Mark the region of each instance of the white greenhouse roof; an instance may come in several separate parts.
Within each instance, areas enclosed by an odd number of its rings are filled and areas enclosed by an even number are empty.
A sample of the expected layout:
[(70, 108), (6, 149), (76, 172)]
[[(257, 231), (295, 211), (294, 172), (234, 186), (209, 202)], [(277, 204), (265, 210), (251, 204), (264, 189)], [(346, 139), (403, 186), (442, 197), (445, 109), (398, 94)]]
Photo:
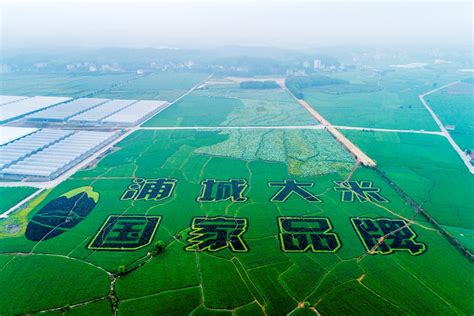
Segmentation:
[(103, 120), (103, 122), (110, 123), (118, 123), (135, 124), (151, 113), (155, 112), (165, 107), (169, 103), (165, 101), (148, 101), (150, 100), (143, 101), (143, 100), (129, 106), (118, 112), (110, 116)]
[(80, 98), (69, 102), (40, 111), (28, 116), (28, 119), (41, 120), (60, 120), (64, 121), (78, 114), (88, 110), (108, 101), (108, 99), (96, 98)]
[(0, 122), (8, 121), (17, 118), (21, 117), (29, 113), (34, 112), (47, 107), (70, 100), (72, 98), (61, 97), (37, 96), (33, 97), (0, 106)]
[(0, 126), (0, 145), (3, 145), (9, 142), (29, 134), (34, 132), (38, 130), (34, 128), (30, 128), (12, 127)]
[(0, 95), (0, 105), (2, 105), (13, 102), (28, 98), (27, 96), (20, 96), (4, 95)]

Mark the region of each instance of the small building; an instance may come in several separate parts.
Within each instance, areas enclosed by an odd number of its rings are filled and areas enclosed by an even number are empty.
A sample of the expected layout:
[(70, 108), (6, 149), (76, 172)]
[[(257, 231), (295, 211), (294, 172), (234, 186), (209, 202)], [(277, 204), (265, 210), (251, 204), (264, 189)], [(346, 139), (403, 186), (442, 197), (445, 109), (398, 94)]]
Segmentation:
[(322, 63), (320, 59), (315, 59), (313, 62), (313, 68), (316, 69), (320, 69), (322, 67)]
[(454, 125), (447, 125), (445, 126), (446, 130), (450, 131), (454, 131), (456, 128), (456, 126)]

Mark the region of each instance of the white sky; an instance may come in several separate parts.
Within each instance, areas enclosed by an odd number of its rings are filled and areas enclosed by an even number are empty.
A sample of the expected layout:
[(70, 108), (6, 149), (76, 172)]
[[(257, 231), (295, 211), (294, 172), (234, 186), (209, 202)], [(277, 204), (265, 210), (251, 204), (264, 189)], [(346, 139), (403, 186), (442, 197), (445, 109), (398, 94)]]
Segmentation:
[(432, 45), (437, 46), (472, 45), (473, 13), (473, 1), (422, 2), (378, 1), (363, 2), (353, 1), (338, 2), (330, 1), (273, 1), (269, 0), (219, 1), (122, 1), (105, 0), (91, 1), (66, 0), (58, 1), (21, 1), (1, 0), (1, 43), (3, 48), (57, 47), (74, 48), (109, 47), (157, 47), (168, 46), (191, 47), (233, 45), (248, 45), (290, 47), (299, 47), (325, 45), (386, 45), (395, 46), (406, 45), (417, 46)]

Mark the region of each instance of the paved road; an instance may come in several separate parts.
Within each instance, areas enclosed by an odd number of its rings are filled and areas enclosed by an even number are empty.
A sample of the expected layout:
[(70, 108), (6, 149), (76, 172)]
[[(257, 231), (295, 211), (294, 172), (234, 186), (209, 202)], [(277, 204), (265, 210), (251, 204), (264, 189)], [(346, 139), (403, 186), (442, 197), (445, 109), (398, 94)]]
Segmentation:
[(221, 130), (244, 129), (312, 129), (316, 130), (326, 128), (322, 125), (306, 125), (304, 126), (190, 126), (192, 127), (187, 126), (165, 127), (140, 127), (139, 130)]
[(422, 134), (426, 134), (444, 136), (443, 132), (437, 131), (413, 130), (388, 129), (380, 128), (369, 128), (363, 127), (343, 126), (338, 126), (334, 125), (335, 128), (345, 130), (355, 130), (368, 131), (385, 132), (406, 133)]
[(6, 211), (4, 213), (0, 214), (0, 219), (5, 218), (7, 218), (10, 213), (14, 211), (21, 206), (30, 201), (34, 198), (40, 194), (44, 191), (44, 189), (40, 189), (19, 202)]
[(424, 98), (424, 97), (428, 95), (436, 92), (440, 90), (458, 83), (460, 81), (456, 81), (427, 92), (423, 94), (419, 95), (419, 98), (422, 103), (429, 112), (437, 124), (440, 129), (442, 133), (447, 139), (451, 145), (458, 154), (465, 164), (471, 174), (474, 174), (474, 167), (471, 165), (470, 160), (463, 150), (458, 146), (449, 133), (441, 121), (435, 113), (431, 108)]

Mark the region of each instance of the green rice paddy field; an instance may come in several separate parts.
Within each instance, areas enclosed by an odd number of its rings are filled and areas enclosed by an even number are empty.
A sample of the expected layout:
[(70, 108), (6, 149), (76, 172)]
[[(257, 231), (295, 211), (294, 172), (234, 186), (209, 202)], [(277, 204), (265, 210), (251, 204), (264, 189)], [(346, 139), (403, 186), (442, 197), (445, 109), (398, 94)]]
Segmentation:
[[(71, 178), (38, 198), (39, 204), (26, 215), (29, 220), (50, 201), (73, 189), (88, 186), (99, 194), (97, 205), (78, 225), (56, 237), (35, 242), (18, 233), (0, 239), (0, 289), (4, 294), (0, 299), (2, 314), (33, 313), (58, 307), (57, 313), (111, 312), (112, 300), (120, 315), (138, 314), (268, 314), (305, 313), (314, 309), (323, 314), (363, 313), (376, 314), (472, 313), (474, 308), (470, 295), (474, 285), (466, 276), (473, 272), (473, 266), (406, 205), (403, 199), (371, 169), (356, 168), (348, 155), (322, 131), (308, 130), (303, 135), (323, 140), (320, 151), (332, 150), (334, 155), (320, 157), (319, 162), (330, 167), (315, 165), (303, 172), (289, 168), (288, 163), (251, 156), (244, 158), (231, 157), (227, 151), (203, 154), (201, 150), (227, 142), (230, 135), (221, 132), (171, 131), (138, 131), (117, 145), (119, 150), (103, 159), (95, 169), (79, 171)], [(135, 251), (91, 250), (88, 245), (109, 215), (162, 216), (154, 240), (163, 241), (164, 250), (152, 258), (146, 255), (155, 248), (153, 243)], [(350, 222), (353, 217), (405, 219), (416, 234), (416, 242), (426, 245), (425, 251), (415, 256), (406, 251), (396, 251), (391, 254), (368, 254)], [(280, 216), (329, 218), (342, 247), (335, 252), (286, 252), (281, 250), (277, 221)], [(228, 248), (217, 251), (184, 251), (190, 243), (190, 222), (196, 216), (213, 217), (246, 218), (248, 226), (243, 236), (248, 252), (233, 252)], [(195, 199), (201, 194), (201, 182), (206, 179), (245, 179), (249, 185), (243, 194), (249, 199), (244, 202), (199, 202)], [(154, 179), (163, 177), (177, 179), (176, 189), (170, 197), (161, 201), (121, 200), (122, 195), (135, 177)], [(349, 178), (353, 180), (369, 180), (379, 189), (386, 202), (341, 202), (341, 193), (334, 190), (335, 182)], [(294, 194), (285, 202), (276, 203), (269, 200), (278, 190), (267, 183), (285, 179), (313, 182), (314, 186), (307, 189), (322, 202), (309, 202)], [(310, 143), (300, 141), (300, 152), (292, 154), (304, 163)], [(132, 267), (141, 262), (145, 263), (126, 275), (116, 275), (121, 266)], [(257, 152), (265, 150), (260, 143)]]
[(136, 99), (149, 100), (157, 99), (169, 101), (173, 101), (199, 82), (207, 78), (209, 74), (178, 72), (164, 72), (139, 75), (128, 73), (106, 74), (26, 74), (10, 73), (2, 74), (0, 93), (7, 95), (17, 95), (36, 96), (34, 95), (81, 97), (94, 93), (94, 97), (99, 97), (115, 99)]
[(148, 127), (159, 126), (250, 126), (315, 125), (319, 123), (306, 113), (290, 95), (282, 89), (260, 90), (247, 90), (241, 89), (236, 85), (227, 85), (217, 85), (195, 90), (190, 94), (147, 122), (144, 126)]
[(37, 189), (29, 187), (0, 187), (0, 194), (1, 198), (0, 203), (0, 214), (6, 211), (12, 207), (17, 203), (34, 193)]
[(474, 198), (471, 193), (474, 179), (445, 138), (435, 135), (428, 135), (395, 133), (345, 131), (344, 134), (372, 158), (377, 161), (378, 168), (404, 190), (409, 196), (413, 198), (431, 215), (441, 224), (450, 227), (457, 227), (470, 232), (461, 231), (455, 234), (457, 238), (465, 240), (465, 245), (474, 250), (474, 242), (472, 234), (474, 228), (473, 207)]
[(439, 91), (426, 97), (426, 100), (445, 126), (448, 125), (455, 125), (455, 130), (450, 132), (453, 138), (462, 150), (470, 150), (474, 148), (474, 126), (472, 122), (474, 121), (474, 114), (472, 109), (474, 108), (474, 84), (470, 83), (460, 83)]
[[(305, 99), (322, 115), (334, 125), (340, 125), (377, 128), (428, 130), (438, 130), (436, 124), (418, 99), (418, 95), (429, 91), (437, 87), (460, 79), (461, 74), (452, 69), (445, 69), (439, 66), (425, 69), (405, 69), (395, 70), (390, 68), (383, 71), (357, 70), (334, 75), (336, 77), (349, 81), (351, 85), (343, 85), (337, 89), (330, 86), (317, 87), (304, 90)], [(357, 90), (361, 92), (353, 92)]]
[(173, 101), (182, 95), (195, 85), (205, 79), (210, 75), (201, 73), (171, 72), (173, 73), (157, 73), (145, 74), (138, 79), (128, 84), (105, 91), (96, 96), (101, 97), (115, 99), (135, 99), (152, 100), (156, 99), (160, 100)]
[(136, 76), (132, 74), (100, 74), (88, 75), (48, 74), (29, 74), (7, 73), (2, 75), (1, 84), (1, 94), (9, 95), (42, 96), (56, 96), (81, 97), (102, 89), (105, 89), (117, 84), (133, 79)]

